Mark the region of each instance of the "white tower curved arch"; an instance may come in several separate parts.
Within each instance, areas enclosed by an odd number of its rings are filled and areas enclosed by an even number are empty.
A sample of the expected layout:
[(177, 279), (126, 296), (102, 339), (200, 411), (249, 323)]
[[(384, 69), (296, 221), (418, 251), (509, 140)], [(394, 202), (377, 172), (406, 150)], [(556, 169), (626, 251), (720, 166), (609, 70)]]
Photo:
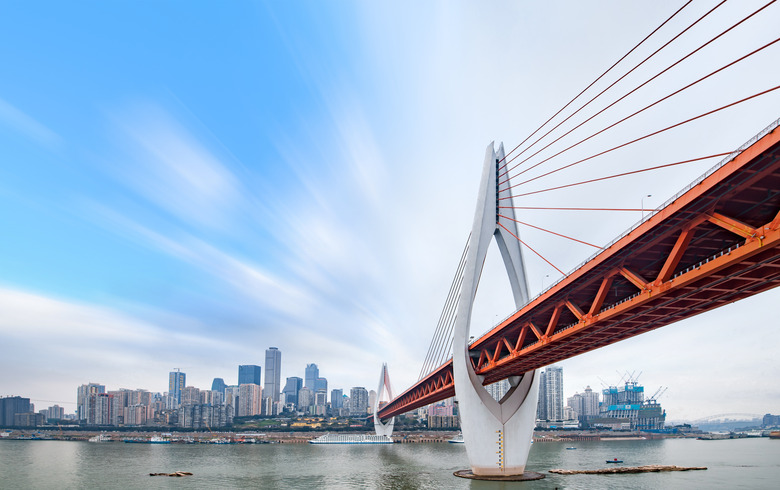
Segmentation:
[[(511, 285), (516, 308), (520, 308), (528, 302), (529, 297), (522, 252), (519, 241), (499, 225), (498, 194), (509, 187), (509, 182), (499, 183), (499, 162), (504, 161), (504, 150), (501, 144), (497, 154), (492, 143), (487, 146), (479, 195), (467, 255), (453, 338), (453, 371), (456, 396), (458, 400), (462, 431), (471, 469), (475, 476), (496, 476), (523, 475), (532, 440), (538, 397), (538, 377), (536, 371), (509, 378), (511, 388), (501, 401), (497, 401), (482, 387), (482, 378), (475, 373), (469, 354), (468, 343), (474, 299), (488, 248), (494, 237), (501, 253)], [(516, 222), (504, 219), (501, 223), (518, 237)], [(501, 214), (514, 219), (514, 211), (509, 203)]]
[(393, 399), (392, 390), (390, 383), (389, 376), (386, 363), (383, 363), (378, 387), (373, 409), (374, 415), (374, 422), (375, 432), (377, 436), (384, 436), (391, 437), (393, 430), (395, 417), (390, 418), (387, 422), (382, 422), (378, 415), (380, 403), (383, 399), (383, 394), (387, 395), (385, 402)]

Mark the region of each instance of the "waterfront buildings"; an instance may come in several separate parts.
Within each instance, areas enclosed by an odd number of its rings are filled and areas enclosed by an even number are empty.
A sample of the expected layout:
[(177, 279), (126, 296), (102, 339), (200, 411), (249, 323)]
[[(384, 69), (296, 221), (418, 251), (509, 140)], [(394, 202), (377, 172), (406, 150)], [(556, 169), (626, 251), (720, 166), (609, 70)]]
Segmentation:
[(221, 392), (224, 396), (225, 389), (227, 386), (223, 379), (224, 378), (214, 378), (211, 388), (212, 391), (216, 391)]
[[(24, 398), (17, 396), (9, 397), (0, 398), (0, 426), (15, 426), (15, 419), (21, 414), (33, 412), (29, 398)], [(18, 424), (22, 426), (27, 424)]]
[(544, 371), (540, 371), (539, 398), (537, 413), (537, 419), (551, 421), (560, 421), (564, 420), (563, 400), (563, 379), (562, 368), (557, 366), (549, 366)]
[(614, 429), (645, 430), (663, 430), (666, 415), (660, 404), (653, 399), (644, 400), (644, 387), (635, 381), (628, 381), (621, 387), (611, 386), (602, 391), (602, 401), (598, 418), (589, 420), (590, 424), (596, 427), (606, 427)]
[(90, 395), (101, 393), (105, 393), (105, 386), (95, 383), (87, 383), (89, 384), (81, 385), (77, 390), (77, 419), (81, 422), (90, 423), (94, 423), (95, 418), (94, 413), (89, 411), (90, 405), (89, 399)]
[(181, 403), (181, 394), (185, 387), (186, 383), (186, 374), (180, 371), (177, 367), (175, 370), (169, 373), (169, 387), (168, 392), (171, 396), (176, 407)]
[(262, 406), (262, 388), (259, 384), (251, 383), (239, 384), (238, 409), (238, 416), (252, 416), (261, 414)]
[(331, 407), (335, 414), (336, 412), (342, 408), (344, 403), (343, 396), (343, 389), (332, 389), (331, 392)]
[(319, 370), (316, 364), (312, 363), (307, 365), (305, 369), (304, 383), (304, 387), (316, 392), (316, 383), (319, 376)]
[(281, 352), (275, 347), (271, 347), (266, 350), (265, 359), (265, 376), (264, 393), (266, 397), (270, 397), (274, 403), (279, 402), (281, 383)]
[(251, 384), (262, 385), (261, 367), (256, 365), (239, 365), (238, 370), (238, 385)]
[(350, 416), (365, 416), (368, 412), (368, 391), (363, 387), (353, 387), (350, 392)]
[(582, 393), (576, 393), (571, 397), (567, 399), (567, 405), (574, 413), (574, 417), (578, 419), (582, 423), (586, 423), (587, 419), (599, 416), (599, 396), (598, 392), (594, 392), (588, 385)]
[(283, 391), (286, 405), (291, 405), (294, 407), (298, 407), (299, 396), (299, 392), (302, 388), (303, 382), (302, 378), (298, 377), (286, 377), (286, 383)]
[(298, 398), (297, 409), (304, 412), (308, 412), (309, 407), (314, 404), (314, 394), (310, 388), (304, 386), (304, 387), (299, 390), (298, 394)]
[(504, 379), (495, 383), (485, 386), (485, 388), (488, 392), (495, 400), (500, 401), (505, 395), (509, 391), (510, 385), (508, 380)]

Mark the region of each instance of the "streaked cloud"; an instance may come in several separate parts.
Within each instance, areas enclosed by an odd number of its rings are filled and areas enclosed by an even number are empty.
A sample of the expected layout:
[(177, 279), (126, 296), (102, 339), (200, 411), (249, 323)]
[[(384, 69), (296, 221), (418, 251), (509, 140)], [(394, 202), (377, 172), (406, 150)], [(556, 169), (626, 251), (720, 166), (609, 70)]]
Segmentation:
[(57, 149), (63, 142), (62, 137), (37, 120), (1, 98), (0, 99), (0, 123), (3, 123), (15, 131), (40, 144), (51, 149)]

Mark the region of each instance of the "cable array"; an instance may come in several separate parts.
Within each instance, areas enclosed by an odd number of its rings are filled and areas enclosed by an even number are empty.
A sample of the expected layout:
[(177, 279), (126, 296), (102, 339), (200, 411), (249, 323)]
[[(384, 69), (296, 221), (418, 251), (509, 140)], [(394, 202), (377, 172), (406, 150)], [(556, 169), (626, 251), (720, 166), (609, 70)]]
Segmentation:
[(459, 264), (449, 290), (449, 292), (443, 308), (427, 354), (422, 366), (418, 380), (420, 380), (427, 375), (435, 368), (442, 364), (450, 354), (452, 342), (452, 334), (456, 318), (457, 307), (460, 299), (461, 289), (466, 261), (467, 254), (469, 249), (470, 235), (468, 236)]
[[(697, 85), (780, 43), (779, 37), (760, 46), (628, 114), (585, 135), (580, 136), (562, 149), (556, 150), (553, 146), (671, 71), (700, 52), (758, 15), (778, 0), (771, 0), (759, 7), (645, 79), (613, 97), (593, 113), (568, 129), (564, 127), (575, 116), (602, 99), (607, 92), (614, 91), (618, 84), (700, 24), (727, 2), (722, 0), (677, 31), (671, 38), (626, 70), (614, 74), (615, 79), (608, 83), (606, 77), (627, 60), (630, 55), (656, 35), (666, 25), (693, 3), (688, 0), (628, 51), (513, 148), (498, 163), (497, 225), (515, 238), (526, 248), (565, 277), (565, 273), (537, 250), (521, 239), (516, 230), (518, 225), (534, 229), (598, 249), (602, 247), (578, 238), (521, 220), (501, 210), (585, 211), (590, 212), (645, 212), (642, 208), (563, 206), (516, 206), (514, 200), (518, 198), (704, 161), (733, 154), (733, 152), (722, 152), (661, 164), (657, 163), (633, 170), (624, 169), (613, 174), (539, 188), (525, 188), (528, 184), (648, 139), (673, 130), (773, 92), (780, 89), (778, 85), (684, 119), (674, 124), (642, 133), (619, 144), (611, 143), (604, 149), (560, 163), (555, 167), (521, 179), (521, 175), (557, 159), (565, 158), (566, 153), (591, 140), (679, 95)], [(452, 338), (469, 244), (468, 239), (420, 373), (421, 380), (451, 356)], [(602, 80), (607, 86), (580, 104), (574, 104)], [(547, 157), (541, 154), (548, 150), (551, 154)]]

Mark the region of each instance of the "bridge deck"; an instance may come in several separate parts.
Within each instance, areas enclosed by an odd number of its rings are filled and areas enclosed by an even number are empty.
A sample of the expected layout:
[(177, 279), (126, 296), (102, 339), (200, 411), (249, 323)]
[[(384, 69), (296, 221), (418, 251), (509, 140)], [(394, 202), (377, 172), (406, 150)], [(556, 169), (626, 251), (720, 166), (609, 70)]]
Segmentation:
[[(470, 351), (476, 371), (488, 384), (560, 361), (681, 320), (780, 285), (780, 130), (774, 130), (775, 124), (733, 158), (720, 164), (663, 208), (601, 251), (593, 258), (471, 344)], [(387, 418), (454, 395), (450, 360), (380, 410), (381, 418)]]

